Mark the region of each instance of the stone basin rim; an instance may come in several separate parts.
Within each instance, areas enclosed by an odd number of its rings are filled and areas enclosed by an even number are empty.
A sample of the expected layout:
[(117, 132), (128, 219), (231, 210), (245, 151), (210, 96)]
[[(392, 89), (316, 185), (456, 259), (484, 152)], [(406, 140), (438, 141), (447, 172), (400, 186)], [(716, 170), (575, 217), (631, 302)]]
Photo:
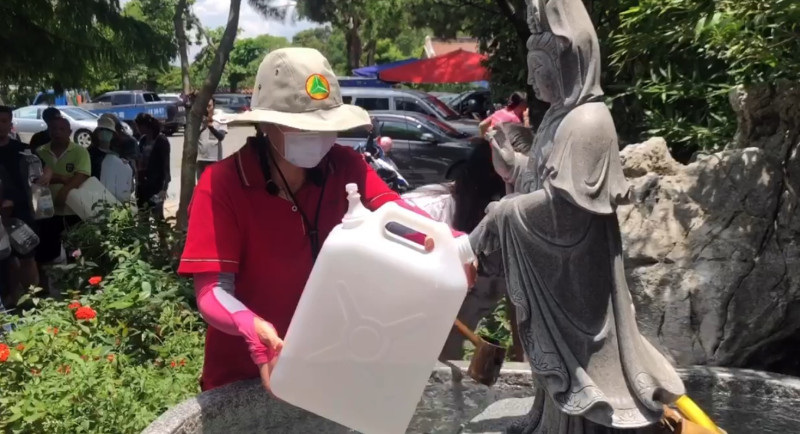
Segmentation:
[[(203, 407), (211, 407), (228, 402), (227, 396), (236, 390), (249, 388), (256, 384), (260, 385), (260, 380), (255, 379), (237, 382), (220, 388), (205, 392), (184, 401), (170, 408), (149, 425), (141, 434), (161, 434), (181, 432), (181, 428), (189, 417), (195, 417), (203, 413)], [(677, 369), (682, 378), (693, 377), (700, 377), (717, 378), (727, 382), (734, 381), (742, 383), (757, 382), (767, 385), (779, 386), (783, 388), (796, 390), (800, 394), (800, 378), (770, 372), (736, 368), (730, 368), (706, 366), (690, 366)], [(526, 363), (506, 363), (497, 382), (515, 383), (519, 381), (526, 381), (530, 375), (530, 366)], [(438, 363), (432, 372), (431, 379), (451, 378), (453, 372), (453, 366), (459, 368), (464, 377), (464, 381), (473, 381), (465, 375), (470, 362), (458, 361), (450, 362), (452, 367)]]

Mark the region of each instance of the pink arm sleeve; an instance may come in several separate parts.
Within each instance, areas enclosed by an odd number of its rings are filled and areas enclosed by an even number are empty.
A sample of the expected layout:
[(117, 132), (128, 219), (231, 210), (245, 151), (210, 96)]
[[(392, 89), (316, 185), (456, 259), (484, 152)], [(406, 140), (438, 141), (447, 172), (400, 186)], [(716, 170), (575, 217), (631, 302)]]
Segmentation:
[(194, 284), (198, 307), (202, 316), (209, 325), (227, 334), (243, 337), (248, 346), (252, 360), (257, 365), (268, 363), (272, 358), (272, 352), (260, 340), (255, 330), (254, 322), (256, 315), (233, 296), (234, 282), (234, 273), (195, 273), (194, 278)]

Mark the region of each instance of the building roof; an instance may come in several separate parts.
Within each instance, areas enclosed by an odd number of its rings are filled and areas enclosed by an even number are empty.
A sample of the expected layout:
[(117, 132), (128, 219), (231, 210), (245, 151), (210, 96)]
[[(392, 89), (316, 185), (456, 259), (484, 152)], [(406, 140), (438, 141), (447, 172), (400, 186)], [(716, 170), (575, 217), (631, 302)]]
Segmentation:
[(445, 54), (461, 49), (470, 52), (477, 53), (479, 49), (479, 44), (477, 39), (464, 37), (447, 40), (427, 36), (425, 40), (425, 56), (429, 58)]

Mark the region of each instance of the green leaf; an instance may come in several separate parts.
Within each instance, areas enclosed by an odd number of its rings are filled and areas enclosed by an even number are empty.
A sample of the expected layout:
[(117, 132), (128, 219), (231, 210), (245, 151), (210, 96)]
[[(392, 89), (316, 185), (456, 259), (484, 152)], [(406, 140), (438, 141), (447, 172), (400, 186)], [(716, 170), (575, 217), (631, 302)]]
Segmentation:
[(107, 309), (115, 310), (119, 310), (126, 309), (132, 306), (134, 303), (130, 301), (124, 300), (118, 300), (120, 301), (113, 302), (106, 306)]
[(139, 300), (142, 301), (147, 299), (151, 296), (152, 290), (151, 284), (148, 282), (142, 282), (142, 291), (139, 296)]
[(79, 355), (72, 352), (66, 351), (63, 354), (66, 358), (76, 363), (82, 364), (84, 361)]

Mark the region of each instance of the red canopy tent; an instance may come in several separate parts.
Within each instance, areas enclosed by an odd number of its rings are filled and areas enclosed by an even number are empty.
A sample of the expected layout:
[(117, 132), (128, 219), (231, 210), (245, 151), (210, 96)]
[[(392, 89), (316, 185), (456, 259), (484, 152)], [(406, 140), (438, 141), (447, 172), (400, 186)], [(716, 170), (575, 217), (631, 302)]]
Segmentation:
[(427, 59), (423, 59), (380, 71), (379, 78), (384, 81), (391, 82), (424, 83), (467, 83), (487, 80), (490, 74), (483, 64), (487, 56), (459, 49), (449, 53)]

